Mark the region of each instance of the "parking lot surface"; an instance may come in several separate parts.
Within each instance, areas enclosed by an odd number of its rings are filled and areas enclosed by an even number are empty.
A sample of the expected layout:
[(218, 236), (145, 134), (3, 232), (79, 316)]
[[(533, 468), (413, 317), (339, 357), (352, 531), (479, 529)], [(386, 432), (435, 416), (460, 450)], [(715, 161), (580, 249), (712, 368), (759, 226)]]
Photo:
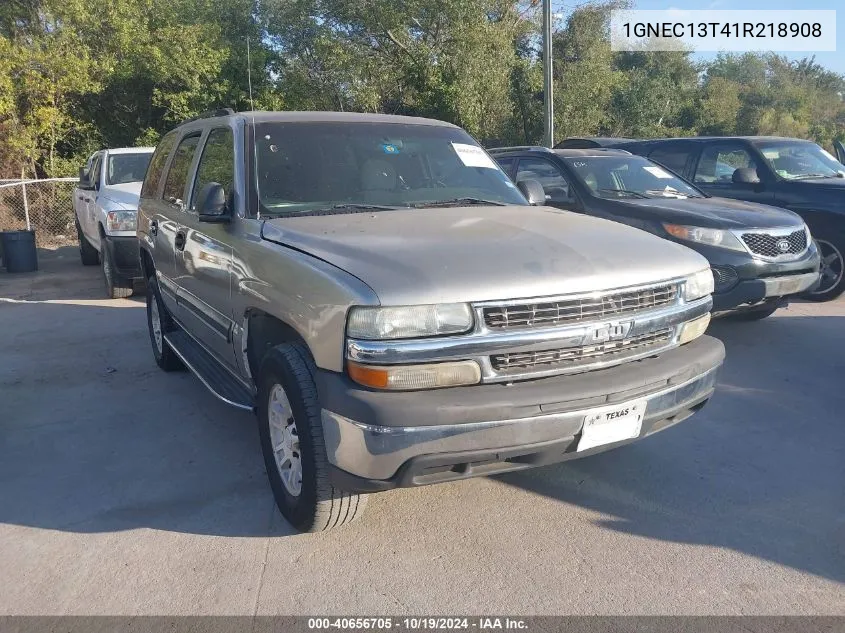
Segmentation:
[(190, 373), (164, 374), (153, 364), (143, 299), (106, 300), (98, 268), (82, 268), (74, 248), (41, 254), (41, 272), (0, 278), (0, 614), (486, 614), (845, 614), (845, 299), (827, 304), (798, 303), (759, 323), (714, 322), (709, 332), (725, 341), (728, 356), (715, 397), (703, 411), (682, 424), (639, 443), (590, 458), (515, 474), (374, 495), (362, 521), (322, 535), (294, 535), (276, 509), (265, 477), (254, 417), (219, 404)]

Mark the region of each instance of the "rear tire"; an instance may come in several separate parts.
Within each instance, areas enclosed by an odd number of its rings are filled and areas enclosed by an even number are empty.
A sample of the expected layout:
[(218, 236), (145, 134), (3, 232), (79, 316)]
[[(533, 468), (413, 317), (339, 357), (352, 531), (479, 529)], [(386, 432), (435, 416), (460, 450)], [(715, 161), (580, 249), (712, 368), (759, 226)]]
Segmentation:
[(126, 298), (130, 297), (133, 293), (133, 283), (121, 277), (114, 271), (114, 267), (107, 247), (105, 243), (105, 237), (101, 237), (101, 261), (104, 280), (108, 297), (113, 299)]
[(734, 321), (743, 321), (748, 322), (761, 320), (770, 316), (781, 306), (776, 304), (772, 306), (765, 306), (758, 308), (738, 312), (727, 315), (727, 318)]
[(820, 227), (817, 234), (811, 226), (811, 231), (819, 249), (822, 261), (821, 270), (821, 279), (818, 288), (802, 295), (804, 299), (817, 302), (823, 302), (835, 299), (845, 291), (845, 229), (828, 226)]
[(259, 434), (267, 472), (274, 498), (281, 513), (300, 532), (320, 532), (353, 521), (364, 512), (367, 496), (336, 489), (332, 484), (322, 429), (320, 406), (314, 378), (315, 367), (307, 349), (302, 343), (281, 344), (268, 352), (263, 361), (259, 372), (258, 407)]
[(99, 264), (99, 254), (84, 235), (78, 223), (76, 223), (76, 229), (78, 237), (79, 248), (81, 263), (85, 266), (91, 266)]
[(149, 334), (156, 363), (161, 369), (167, 372), (180, 370), (184, 368), (183, 364), (170, 347), (164, 337), (165, 333), (174, 331), (178, 327), (172, 319), (162, 301), (155, 276), (151, 275), (147, 281), (146, 308)]

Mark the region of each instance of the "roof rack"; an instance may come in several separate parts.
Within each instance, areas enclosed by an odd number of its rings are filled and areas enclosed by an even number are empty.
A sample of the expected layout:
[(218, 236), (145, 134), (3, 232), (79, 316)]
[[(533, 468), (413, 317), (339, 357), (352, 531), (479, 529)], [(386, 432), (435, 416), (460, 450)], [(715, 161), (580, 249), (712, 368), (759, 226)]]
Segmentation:
[(201, 113), (193, 117), (186, 119), (180, 123), (180, 125), (194, 121), (209, 118), (232, 115), (236, 112), (231, 108), (226, 107)]
[(491, 148), (486, 151), (490, 152), (490, 153), (494, 152), (515, 151), (526, 151), (530, 150), (535, 151), (541, 151), (552, 152), (553, 150), (544, 146), (527, 146), (514, 146)]

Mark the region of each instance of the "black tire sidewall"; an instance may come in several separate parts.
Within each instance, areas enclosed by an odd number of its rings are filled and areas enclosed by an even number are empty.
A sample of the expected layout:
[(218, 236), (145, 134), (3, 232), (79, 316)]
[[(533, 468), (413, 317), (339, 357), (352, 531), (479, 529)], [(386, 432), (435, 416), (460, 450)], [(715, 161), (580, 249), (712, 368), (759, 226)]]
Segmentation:
[[(323, 462), (316, 454), (312, 438), (312, 426), (321, 422), (310, 417), (303, 396), (303, 388), (315, 388), (309, 376), (310, 385), (302, 383), (287, 359), (277, 348), (269, 352), (267, 358), (262, 362), (259, 378), (257, 411), (259, 423), (259, 434), (268, 477), (275, 500), (284, 517), (293, 525), (299, 529), (308, 530), (313, 522), (317, 501), (317, 477), (318, 461)], [(277, 468), (270, 435), (268, 408), (269, 397), (274, 384), (280, 384), (285, 391), (292, 410), (300, 445), (300, 457), (302, 464), (302, 485), (299, 497), (293, 497), (286, 489)]]

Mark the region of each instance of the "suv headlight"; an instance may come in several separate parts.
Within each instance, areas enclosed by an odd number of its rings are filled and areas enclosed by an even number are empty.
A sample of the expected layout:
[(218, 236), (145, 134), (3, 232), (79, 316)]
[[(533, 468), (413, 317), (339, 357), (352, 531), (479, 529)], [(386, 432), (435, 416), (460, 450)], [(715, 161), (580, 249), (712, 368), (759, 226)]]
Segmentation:
[(736, 251), (747, 251), (740, 241), (732, 232), (726, 230), (671, 224), (663, 224), (664, 229), (671, 235), (678, 239)]
[(350, 309), (347, 325), (347, 335), (351, 338), (370, 340), (381, 340), (417, 338), (461, 333), (470, 330), (474, 324), (472, 308), (466, 303), (405, 306), (357, 306)]
[(688, 302), (697, 300), (713, 293), (714, 289), (714, 278), (711, 269), (707, 268), (696, 273), (687, 278), (684, 284), (684, 300)]
[(107, 213), (107, 227), (110, 232), (125, 231), (135, 231), (136, 229), (137, 212), (133, 210), (134, 211), (111, 211)]

